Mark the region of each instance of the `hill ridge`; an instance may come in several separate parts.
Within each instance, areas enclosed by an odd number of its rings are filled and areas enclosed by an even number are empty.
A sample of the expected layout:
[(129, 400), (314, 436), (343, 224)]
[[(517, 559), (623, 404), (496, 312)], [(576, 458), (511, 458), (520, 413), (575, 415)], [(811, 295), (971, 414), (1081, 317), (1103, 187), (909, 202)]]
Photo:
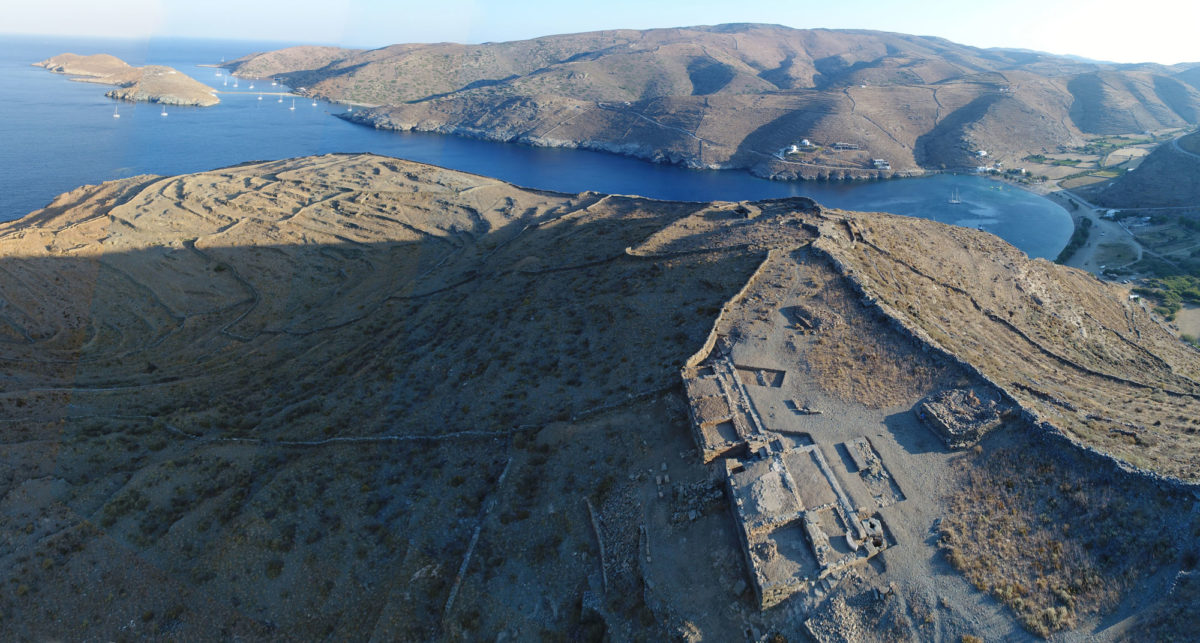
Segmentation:
[[(384, 129), (431, 131), (548, 146), (582, 147), (700, 168), (745, 168), (775, 178), (876, 178), (1001, 162), (1013, 167), (1026, 156), (1081, 146), (1090, 135), (1169, 129), (1195, 123), (1200, 109), (1200, 89), (1188, 66), (1090, 64), (1047, 54), (977, 49), (937, 38), (867, 30), (795, 29), (772, 25), (738, 24), (643, 30), (611, 30), (478, 45), (449, 43), (396, 45), (368, 51), (295, 48), (227, 63), (236, 74), (279, 77), (313, 95), (366, 107), (342, 116), (352, 121)], [(961, 127), (937, 129), (943, 119), (958, 114)], [(817, 144), (786, 154), (804, 138)], [(987, 111), (972, 107), (981, 100), (995, 105)], [(833, 149), (835, 142), (857, 147)]]

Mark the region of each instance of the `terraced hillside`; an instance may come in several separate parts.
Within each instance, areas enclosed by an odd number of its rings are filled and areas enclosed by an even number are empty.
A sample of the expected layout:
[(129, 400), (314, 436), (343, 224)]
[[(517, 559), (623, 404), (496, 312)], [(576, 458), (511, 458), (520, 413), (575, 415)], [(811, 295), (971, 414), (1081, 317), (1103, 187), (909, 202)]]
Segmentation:
[[(1173, 580), (1197, 560), (1194, 504), (1200, 358), (1142, 305), (1082, 272), (1030, 259), (989, 234), (915, 219), (829, 210), (802, 198), (751, 203), (678, 203), (587, 193), (571, 195), (520, 189), (498, 181), (384, 157), (355, 154), (255, 163), (179, 177), (142, 176), (75, 190), (27, 218), (0, 226), (0, 361), (6, 381), (0, 457), (0, 631), (6, 639), (155, 637), (428, 639), (566, 637), (734, 639), (752, 630), (761, 636), (954, 640), (986, 633), (1020, 639), (1070, 628), (1103, 640), (1182, 627), (1168, 615), (1195, 608), (1191, 585)], [(763, 610), (733, 514), (730, 497), (761, 498), (753, 474), (736, 479), (748, 495), (730, 495), (719, 463), (701, 459), (679, 374), (716, 362), (737, 407), (704, 406), (752, 417), (764, 448), (813, 458), (821, 473), (788, 454), (801, 482), (793, 499), (825, 533), (820, 565), (804, 566), (807, 538), (795, 523), (763, 536), (764, 575), (811, 574)], [(921, 402), (942, 391), (972, 391), (1005, 411), (975, 449), (954, 452), (921, 420)], [(848, 548), (860, 516), (880, 542), (873, 556), (855, 557)], [(749, 448), (733, 455), (757, 471)], [(978, 525), (1007, 524), (1001, 538)]]
[[(752, 169), (758, 174), (787, 178), (865, 178), (1003, 162), (1013, 165), (1029, 154), (1054, 152), (1082, 145), (1088, 136), (1177, 128), (1198, 122), (1200, 95), (1191, 66), (1103, 65), (1021, 51), (972, 48), (936, 38), (856, 30), (799, 30), (773, 25), (734, 24), (708, 27), (595, 32), (480, 45), (402, 44), (366, 52), (300, 47), (244, 57), (228, 64), (238, 75), (284, 77), (290, 85), (332, 100), (375, 106), (344, 115), (353, 121), (386, 129), (433, 131), (548, 146), (584, 147), (695, 167)], [(785, 156), (778, 153), (806, 139), (816, 144)], [(873, 159), (888, 160), (888, 168), (877, 167)]]

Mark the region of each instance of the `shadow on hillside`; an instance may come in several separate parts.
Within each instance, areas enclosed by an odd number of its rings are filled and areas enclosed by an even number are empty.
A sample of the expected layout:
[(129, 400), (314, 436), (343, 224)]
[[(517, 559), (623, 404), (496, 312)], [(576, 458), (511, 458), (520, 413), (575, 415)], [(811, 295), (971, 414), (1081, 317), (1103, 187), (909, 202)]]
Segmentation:
[(917, 138), (914, 147), (914, 157), (918, 164), (925, 167), (935, 167), (944, 166), (957, 167), (962, 165), (969, 152), (965, 147), (967, 136), (966, 129), (969, 125), (978, 121), (999, 101), (1004, 99), (1003, 95), (990, 93), (978, 97), (962, 107), (943, 117), (933, 129)]
[(796, 102), (788, 107), (787, 113), (754, 129), (739, 144), (732, 158), (754, 164), (764, 161), (766, 157), (791, 144), (812, 136), (812, 131), (825, 117), (834, 112), (835, 104), (840, 97), (813, 94), (809, 95), (790, 97)]
[[(677, 384), (679, 365), (701, 344), (713, 321), (707, 311), (719, 309), (744, 283), (762, 257), (748, 253), (699, 254), (667, 258), (629, 256), (625, 251), (700, 205), (659, 204), (666, 213), (647, 217), (634, 198), (609, 198), (605, 205), (614, 216), (591, 219), (573, 216), (537, 227), (519, 219), (489, 233), (453, 230), (417, 241), (210, 247), (202, 239), (90, 257), (0, 258), (0, 362), (8, 369), (10, 398), (29, 388), (110, 389), (126, 415), (144, 415), (226, 409), (253, 419), (191, 427), (198, 434), (275, 437), (282, 431), (302, 439), (396, 431), (427, 434), (463, 430), (504, 430), (520, 424), (547, 422)], [(322, 407), (308, 403), (311, 398), (360, 400), (359, 406), (336, 422), (314, 419)], [(164, 387), (151, 396), (138, 393), (142, 387)]]

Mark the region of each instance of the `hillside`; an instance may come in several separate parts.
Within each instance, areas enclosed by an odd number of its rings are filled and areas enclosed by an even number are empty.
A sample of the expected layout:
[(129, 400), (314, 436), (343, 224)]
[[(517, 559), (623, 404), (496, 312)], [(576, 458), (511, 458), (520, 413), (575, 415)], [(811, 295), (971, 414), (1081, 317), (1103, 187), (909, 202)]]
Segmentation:
[(1116, 208), (1192, 207), (1200, 204), (1200, 186), (1195, 179), (1200, 173), (1200, 132), (1189, 135), (1164, 143), (1148, 156), (1135, 171), (1128, 172), (1108, 184), (1094, 195), (1094, 202), (1107, 207)]
[(134, 67), (115, 57), (107, 54), (83, 56), (66, 53), (33, 64), (54, 72), (73, 76), (72, 80), (118, 86), (105, 94), (109, 97), (126, 101), (160, 103), (170, 105), (209, 106), (220, 103), (213, 89), (167, 66), (153, 65)]
[[(944, 639), (984, 634), (1022, 640), (1067, 628), (1100, 640), (1187, 632), (1188, 622), (1170, 618), (1200, 599), (1183, 579), (1197, 561), (1194, 495), (1199, 480), (1200, 356), (1116, 285), (1025, 255), (990, 234), (918, 219), (826, 209), (804, 198), (748, 203), (678, 203), (586, 192), (574, 195), (522, 189), (491, 179), (374, 155), (333, 155), (244, 165), (176, 177), (141, 176), (74, 190), (21, 220), (0, 225), (0, 358), (6, 378), (0, 486), (0, 572), (10, 590), (0, 595), (0, 634), (11, 640), (139, 637), (423, 640), (555, 637), (732, 640), (745, 635), (854, 640)], [(954, 398), (995, 416), (975, 448), (957, 451), (925, 415), (928, 401)]]
[[(295, 48), (245, 57), (227, 64), (237, 75), (278, 77), (319, 97), (372, 107), (343, 115), (356, 122), (387, 129), (432, 131), (547, 146), (583, 147), (694, 167), (748, 168), (761, 175), (782, 178), (865, 178), (910, 174), (943, 167), (970, 168), (999, 161), (1011, 167), (1029, 154), (1063, 151), (1083, 145), (1089, 136), (1177, 128), (1198, 122), (1200, 99), (1193, 66), (1104, 65), (1022, 51), (972, 48), (936, 38), (853, 30), (799, 30), (773, 25), (735, 24), (706, 27), (595, 32), (480, 45), (405, 44), (367, 51)], [(805, 138), (816, 144), (786, 156), (779, 153)], [(888, 168), (875, 167), (874, 158), (888, 161)]]

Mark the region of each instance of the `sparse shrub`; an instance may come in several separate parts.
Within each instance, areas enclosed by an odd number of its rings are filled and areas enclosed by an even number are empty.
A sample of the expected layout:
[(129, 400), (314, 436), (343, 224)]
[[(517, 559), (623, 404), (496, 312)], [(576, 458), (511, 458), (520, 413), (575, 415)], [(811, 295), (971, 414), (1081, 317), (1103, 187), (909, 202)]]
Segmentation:
[(284, 561), (280, 558), (273, 558), (266, 562), (265, 573), (268, 578), (273, 579), (280, 576), (284, 567)]

